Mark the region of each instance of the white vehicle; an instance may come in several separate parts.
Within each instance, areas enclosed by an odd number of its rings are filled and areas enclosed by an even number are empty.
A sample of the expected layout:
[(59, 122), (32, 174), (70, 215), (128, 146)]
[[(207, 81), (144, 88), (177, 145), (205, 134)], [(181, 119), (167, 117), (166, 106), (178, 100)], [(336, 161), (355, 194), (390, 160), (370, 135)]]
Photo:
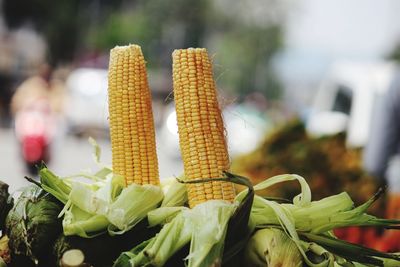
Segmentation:
[(374, 119), (375, 112), (379, 106), (383, 96), (389, 87), (394, 77), (396, 69), (394, 64), (386, 62), (371, 63), (339, 62), (334, 64), (318, 90), (306, 123), (307, 129), (310, 134), (314, 136), (328, 135), (343, 132), (347, 132), (347, 145), (351, 147), (364, 147), (368, 140), (370, 131), (371, 123)]
[(107, 70), (103, 69), (80, 68), (73, 71), (69, 76), (66, 82), (68, 97), (68, 102), (66, 112), (66, 114), (70, 130), (75, 133), (82, 133), (88, 131), (93, 135), (93, 131), (100, 131), (104, 132), (108, 131), (108, 120), (107, 81)]

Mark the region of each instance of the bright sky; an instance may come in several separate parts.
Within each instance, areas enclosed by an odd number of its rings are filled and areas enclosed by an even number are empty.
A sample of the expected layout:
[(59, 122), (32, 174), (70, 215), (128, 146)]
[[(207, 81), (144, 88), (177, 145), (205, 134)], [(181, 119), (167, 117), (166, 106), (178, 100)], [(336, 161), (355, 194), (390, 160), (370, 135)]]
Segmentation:
[(328, 53), (333, 56), (345, 56), (368, 57), (383, 56), (393, 47), (396, 42), (400, 41), (400, 1), (396, 0), (312, 0), (300, 0), (296, 5), (290, 16), (287, 31), (287, 44), (289, 48), (304, 50), (314, 50), (324, 53)]
[(400, 40), (400, 0), (300, 0), (291, 2), (291, 9), (288, 22), (286, 26), (286, 48), (283, 53), (278, 59), (278, 67), (286, 78), (297, 77), (320, 76), (333, 61), (342, 59), (351, 60), (368, 60), (379, 59), (387, 55)]

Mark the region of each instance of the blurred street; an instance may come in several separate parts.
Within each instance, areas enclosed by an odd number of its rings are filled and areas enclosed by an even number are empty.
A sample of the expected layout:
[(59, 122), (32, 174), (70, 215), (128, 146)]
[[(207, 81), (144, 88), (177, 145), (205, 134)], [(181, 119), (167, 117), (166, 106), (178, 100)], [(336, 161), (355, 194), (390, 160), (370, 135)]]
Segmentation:
[[(64, 135), (57, 138), (51, 149), (51, 159), (48, 166), (60, 176), (66, 176), (78, 173), (81, 171), (90, 169), (96, 171), (97, 167), (93, 160), (92, 154), (93, 150), (86, 138), (78, 138), (68, 135)], [(10, 184), (10, 191), (13, 192), (29, 183), (23, 177), (28, 174), (23, 164), (23, 162), (19, 153), (20, 149), (13, 133), (12, 129), (0, 129), (0, 154), (3, 155), (0, 165), (0, 180)], [(180, 175), (183, 169), (180, 159), (174, 159), (168, 156), (158, 140), (158, 151), (160, 174), (161, 179)], [(102, 163), (109, 165), (111, 164), (111, 150), (109, 141), (102, 139), (96, 140), (102, 149)]]

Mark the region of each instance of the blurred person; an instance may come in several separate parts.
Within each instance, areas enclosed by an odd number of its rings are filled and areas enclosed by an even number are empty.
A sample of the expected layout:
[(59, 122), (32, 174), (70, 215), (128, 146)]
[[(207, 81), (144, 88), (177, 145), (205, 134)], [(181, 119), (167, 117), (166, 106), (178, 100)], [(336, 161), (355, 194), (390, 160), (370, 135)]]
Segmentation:
[(10, 106), (12, 115), (14, 116), (20, 110), (34, 102), (35, 102), (39, 99), (44, 99), (48, 100), (51, 106), (52, 111), (60, 114), (63, 110), (64, 94), (64, 90), (61, 82), (57, 79), (53, 79), (51, 67), (46, 64), (42, 64), (39, 68), (36, 75), (34, 75), (25, 80), (16, 90), (11, 100), (11, 104)]
[[(364, 165), (366, 170), (388, 186), (388, 193), (386, 211), (386, 217), (400, 219), (400, 73), (399, 71), (393, 80), (388, 90), (379, 104), (373, 121), (369, 140), (364, 151)], [(376, 249), (387, 251), (396, 251), (400, 250), (400, 232), (391, 230), (386, 232), (381, 241), (376, 244)]]
[(38, 74), (31, 77), (26, 80), (17, 88), (15, 93), (12, 98), (10, 107), (14, 120), (16, 137), (21, 146), (21, 154), (28, 171), (32, 174), (36, 174), (36, 165), (43, 161), (50, 161), (49, 147), (55, 136), (58, 123), (63, 111), (64, 105), (64, 91), (62, 82), (56, 79), (52, 78), (52, 71), (48, 65), (44, 65), (39, 68)]

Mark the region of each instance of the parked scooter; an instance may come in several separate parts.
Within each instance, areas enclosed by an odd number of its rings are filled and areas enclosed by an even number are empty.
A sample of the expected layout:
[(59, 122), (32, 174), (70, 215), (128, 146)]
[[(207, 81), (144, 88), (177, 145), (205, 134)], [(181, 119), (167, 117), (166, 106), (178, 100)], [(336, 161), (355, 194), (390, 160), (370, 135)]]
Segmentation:
[(29, 173), (33, 175), (37, 175), (37, 170), (36, 165), (42, 162), (42, 161), (49, 162), (50, 158), (50, 144), (54, 137), (55, 129), (55, 117), (51, 109), (51, 106), (48, 99), (44, 98), (28, 104), (20, 109), (15, 115), (15, 131), (18, 142), (19, 141), (21, 150), (22, 158)]

